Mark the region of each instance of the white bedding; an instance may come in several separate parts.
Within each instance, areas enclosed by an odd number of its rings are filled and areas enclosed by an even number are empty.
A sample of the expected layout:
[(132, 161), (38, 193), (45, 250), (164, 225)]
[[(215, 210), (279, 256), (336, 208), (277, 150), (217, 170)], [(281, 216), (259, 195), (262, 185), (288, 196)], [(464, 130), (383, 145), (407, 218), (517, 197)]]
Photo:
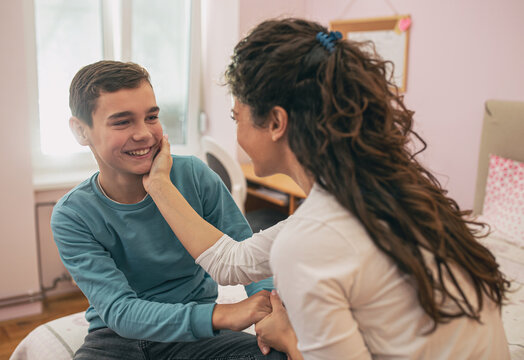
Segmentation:
[(511, 291), (508, 295), (508, 303), (502, 307), (502, 316), (508, 342), (510, 346), (511, 359), (524, 360), (524, 248), (507, 241), (495, 230), (489, 236), (481, 241), (495, 256), (504, 273), (512, 283)]

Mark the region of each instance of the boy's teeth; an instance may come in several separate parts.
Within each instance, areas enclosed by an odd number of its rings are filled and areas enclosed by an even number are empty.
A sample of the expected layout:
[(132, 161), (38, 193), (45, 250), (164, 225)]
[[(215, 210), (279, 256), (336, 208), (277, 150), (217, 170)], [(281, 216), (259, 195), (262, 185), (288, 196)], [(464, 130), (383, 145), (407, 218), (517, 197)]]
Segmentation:
[(134, 151), (127, 152), (131, 155), (138, 156), (139, 156), (147, 154), (150, 150), (149, 148), (147, 149), (140, 150)]

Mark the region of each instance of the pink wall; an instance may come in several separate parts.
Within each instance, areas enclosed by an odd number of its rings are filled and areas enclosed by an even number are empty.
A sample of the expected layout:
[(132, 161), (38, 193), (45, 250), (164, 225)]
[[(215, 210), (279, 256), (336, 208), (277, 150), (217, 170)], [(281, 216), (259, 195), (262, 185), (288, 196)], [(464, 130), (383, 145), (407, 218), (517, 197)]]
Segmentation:
[[(241, 0), (239, 10), (239, 33), (243, 34), (262, 19), (282, 15), (304, 16), (328, 25), (329, 20), (390, 16), (395, 13), (387, 3), (391, 3), (399, 14), (411, 14), (413, 21), (410, 43), (407, 92), (405, 97), (408, 107), (415, 111), (416, 128), (428, 143), (428, 148), (421, 158), (428, 167), (436, 173), (443, 184), (463, 208), (472, 208), (473, 201), (484, 101), (491, 98), (511, 100), (524, 100), (524, 42), (522, 38), (524, 34), (524, 2), (520, 0), (445, 0), (434, 2), (411, 0), (395, 0), (387, 2), (383, 0), (351, 1), (343, 0), (322, 0), (271, 1)], [(223, 143), (232, 144), (234, 137), (228, 124), (227, 132), (217, 133)]]
[[(2, 55), (0, 59), (0, 118), (2, 122), (2, 138), (0, 142), (1, 166), (0, 186), (1, 190), (0, 215), (0, 299), (21, 295), (28, 295), (39, 291), (37, 267), (34, 215), (34, 205), (30, 145), (28, 89), (26, 71), (26, 56), (24, 34), (22, 30), (24, 22), (23, 1), (2, 2), (0, 4), (0, 47)], [(26, 305), (24, 311), (8, 308), (0, 308), (0, 320), (5, 318), (40, 310), (38, 303)]]
[(289, 0), (285, 1), (279, 0), (266, 0), (262, 1), (258, 0), (240, 0), (240, 23), (239, 25), (241, 37), (246, 36), (249, 30), (264, 20), (272, 18), (293, 17), (302, 17), (306, 15), (306, 2), (302, 0)]
[[(410, 38), (407, 93), (405, 97), (407, 105), (415, 111), (416, 127), (428, 143), (428, 148), (422, 158), (426, 165), (436, 173), (443, 184), (462, 207), (472, 208), (484, 105), (486, 99), (524, 100), (524, 67), (521, 62), (524, 57), (524, 20), (524, 2), (517, 0), (466, 0), (462, 1), (446, 0), (435, 2), (411, 0), (397, 0), (390, 2), (400, 14), (411, 14), (413, 22)], [(393, 10), (383, 0), (356, 1), (348, 9), (346, 0), (326, 0), (322, 1), (306, 0), (306, 12), (310, 18), (325, 24), (334, 19), (361, 18), (393, 15)]]
[(206, 134), (213, 137), (226, 149), (233, 155), (236, 151), (236, 137), (234, 123), (230, 118), (231, 100), (226, 88), (220, 85), (223, 81), (223, 74), (229, 62), (231, 51), (238, 40), (239, 23), (238, 0), (204, 0), (202, 4), (202, 93), (202, 107), (207, 116), (208, 127)]

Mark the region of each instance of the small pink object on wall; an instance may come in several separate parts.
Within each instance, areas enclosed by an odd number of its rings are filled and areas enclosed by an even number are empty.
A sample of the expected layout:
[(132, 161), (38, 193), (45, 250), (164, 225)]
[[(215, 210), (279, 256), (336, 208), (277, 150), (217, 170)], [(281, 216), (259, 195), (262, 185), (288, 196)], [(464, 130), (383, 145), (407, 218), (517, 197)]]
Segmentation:
[(403, 32), (409, 29), (411, 25), (411, 19), (410, 17), (406, 17), (399, 20), (398, 25), (398, 29), (402, 32)]

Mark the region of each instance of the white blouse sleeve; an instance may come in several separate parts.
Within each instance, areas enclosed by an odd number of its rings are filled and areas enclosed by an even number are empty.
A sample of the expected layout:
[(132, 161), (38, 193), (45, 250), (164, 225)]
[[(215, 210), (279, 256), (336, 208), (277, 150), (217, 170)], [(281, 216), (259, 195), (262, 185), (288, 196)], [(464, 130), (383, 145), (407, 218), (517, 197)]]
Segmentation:
[(202, 253), (195, 261), (199, 265), (220, 285), (235, 285), (240, 284), (245, 285), (265, 279), (273, 275), (269, 263), (269, 253), (274, 240), (287, 221), (285, 220), (272, 227), (255, 234), (252, 237), (239, 242), (234, 240), (225, 234), (211, 247)]

